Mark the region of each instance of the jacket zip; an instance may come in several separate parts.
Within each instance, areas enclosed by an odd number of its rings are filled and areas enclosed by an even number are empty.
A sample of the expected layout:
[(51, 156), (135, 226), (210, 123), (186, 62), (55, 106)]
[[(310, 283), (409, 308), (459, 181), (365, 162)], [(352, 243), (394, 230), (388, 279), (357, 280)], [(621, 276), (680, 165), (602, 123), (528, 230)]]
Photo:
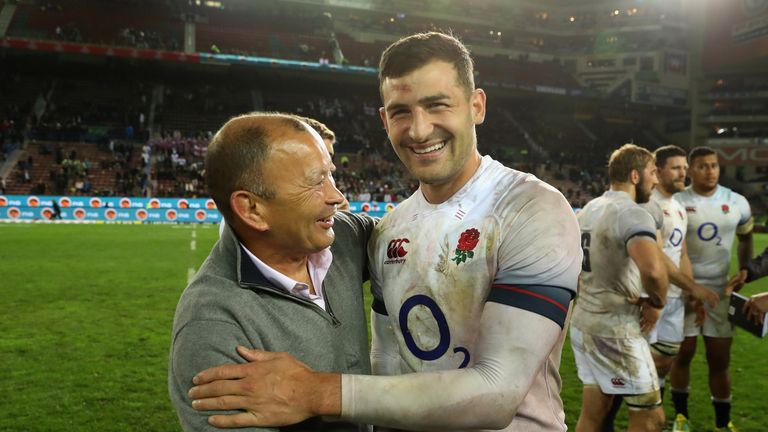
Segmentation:
[(338, 327), (342, 324), (339, 319), (333, 313), (333, 312), (327, 297), (324, 283), (322, 287), (323, 296), (324, 297), (327, 310), (324, 309), (310, 300), (292, 295), (280, 289), (247, 283), (241, 283), (241, 285), (259, 289), (260, 290), (269, 291), (273, 293), (311, 306), (328, 320), (330, 320), (334, 327)]

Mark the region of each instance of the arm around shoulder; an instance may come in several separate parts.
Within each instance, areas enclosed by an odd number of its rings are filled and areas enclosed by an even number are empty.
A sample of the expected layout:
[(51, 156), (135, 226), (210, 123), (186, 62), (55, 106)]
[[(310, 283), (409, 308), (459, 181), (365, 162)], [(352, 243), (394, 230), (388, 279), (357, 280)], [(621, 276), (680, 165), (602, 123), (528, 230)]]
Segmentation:
[[(427, 429), (450, 430), (477, 429), (501, 429), (509, 425), (529, 390), (536, 376), (560, 337), (562, 330), (557, 323), (536, 313), (502, 304), (488, 302), (482, 315), (480, 335), (475, 352), (478, 357), (469, 368), (383, 377), (354, 375), (342, 375), (342, 417), (353, 421), (403, 429)], [(526, 322), (526, 331), (520, 331), (520, 322)]]

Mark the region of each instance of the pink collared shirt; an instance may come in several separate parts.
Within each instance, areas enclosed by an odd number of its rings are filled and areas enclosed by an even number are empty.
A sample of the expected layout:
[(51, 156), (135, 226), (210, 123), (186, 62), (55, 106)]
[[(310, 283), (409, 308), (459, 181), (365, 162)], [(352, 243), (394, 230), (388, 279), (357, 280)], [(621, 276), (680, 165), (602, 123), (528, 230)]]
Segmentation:
[(316, 294), (311, 294), (309, 285), (292, 279), (269, 266), (254, 255), (241, 243), (241, 245), (250, 259), (258, 269), (265, 277), (268, 280), (276, 286), (296, 296), (308, 299), (325, 310), (325, 301), (322, 294), (322, 284), (328, 272), (332, 262), (332, 254), (329, 247), (318, 252), (308, 256), (308, 269)]

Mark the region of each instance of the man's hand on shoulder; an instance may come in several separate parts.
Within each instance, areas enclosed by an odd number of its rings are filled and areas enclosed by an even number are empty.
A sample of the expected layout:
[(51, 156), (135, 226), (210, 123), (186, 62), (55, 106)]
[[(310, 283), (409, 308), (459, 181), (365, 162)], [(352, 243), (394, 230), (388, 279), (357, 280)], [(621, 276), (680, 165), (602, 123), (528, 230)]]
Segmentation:
[(316, 372), (287, 353), (274, 353), (238, 347), (237, 352), (250, 362), (243, 364), (218, 366), (202, 371), (193, 378), (194, 387), (188, 392), (193, 408), (200, 411), (221, 410), (242, 410), (246, 412), (229, 415), (216, 415), (209, 417), (209, 423), (216, 427), (225, 428), (256, 426), (283, 426), (295, 424), (317, 415), (339, 415), (341, 407), (340, 375)]

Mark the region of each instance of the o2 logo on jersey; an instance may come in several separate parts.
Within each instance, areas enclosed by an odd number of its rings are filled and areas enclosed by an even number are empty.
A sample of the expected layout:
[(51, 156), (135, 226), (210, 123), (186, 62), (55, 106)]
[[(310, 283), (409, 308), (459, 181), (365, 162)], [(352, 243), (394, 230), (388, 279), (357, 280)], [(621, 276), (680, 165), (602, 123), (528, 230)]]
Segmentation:
[(409, 244), (410, 242), (406, 237), (401, 239), (394, 239), (389, 242), (387, 249), (387, 257), (388, 259), (384, 261), (384, 264), (401, 264), (405, 262), (405, 258), (403, 258), (407, 255), (407, 251), (405, 248), (405, 244)]
[(679, 228), (675, 228), (671, 234), (669, 238), (669, 241), (672, 246), (677, 247), (680, 245), (684, 237), (681, 230)]
[(697, 233), (700, 240), (708, 242), (711, 241), (716, 240), (718, 246), (721, 245), (722, 239), (718, 234), (718, 226), (711, 222), (706, 222), (699, 226)]
[[(426, 295), (418, 294), (409, 298), (403, 303), (399, 313), (399, 323), (402, 333), (404, 342), (411, 353), (416, 357), (425, 361), (433, 361), (438, 359), (445, 355), (449, 348), (451, 343), (451, 339), (449, 327), (444, 314), (435, 301)], [(411, 311), (418, 306), (422, 306), (427, 308), (431, 313), (437, 325), (439, 334), (439, 340), (437, 346), (430, 350), (424, 350), (419, 347), (412, 335), (408, 326), (408, 317)], [(470, 358), (469, 351), (464, 347), (455, 347), (452, 352), (464, 354), (463, 362), (459, 365), (459, 369), (464, 368), (469, 364)]]

